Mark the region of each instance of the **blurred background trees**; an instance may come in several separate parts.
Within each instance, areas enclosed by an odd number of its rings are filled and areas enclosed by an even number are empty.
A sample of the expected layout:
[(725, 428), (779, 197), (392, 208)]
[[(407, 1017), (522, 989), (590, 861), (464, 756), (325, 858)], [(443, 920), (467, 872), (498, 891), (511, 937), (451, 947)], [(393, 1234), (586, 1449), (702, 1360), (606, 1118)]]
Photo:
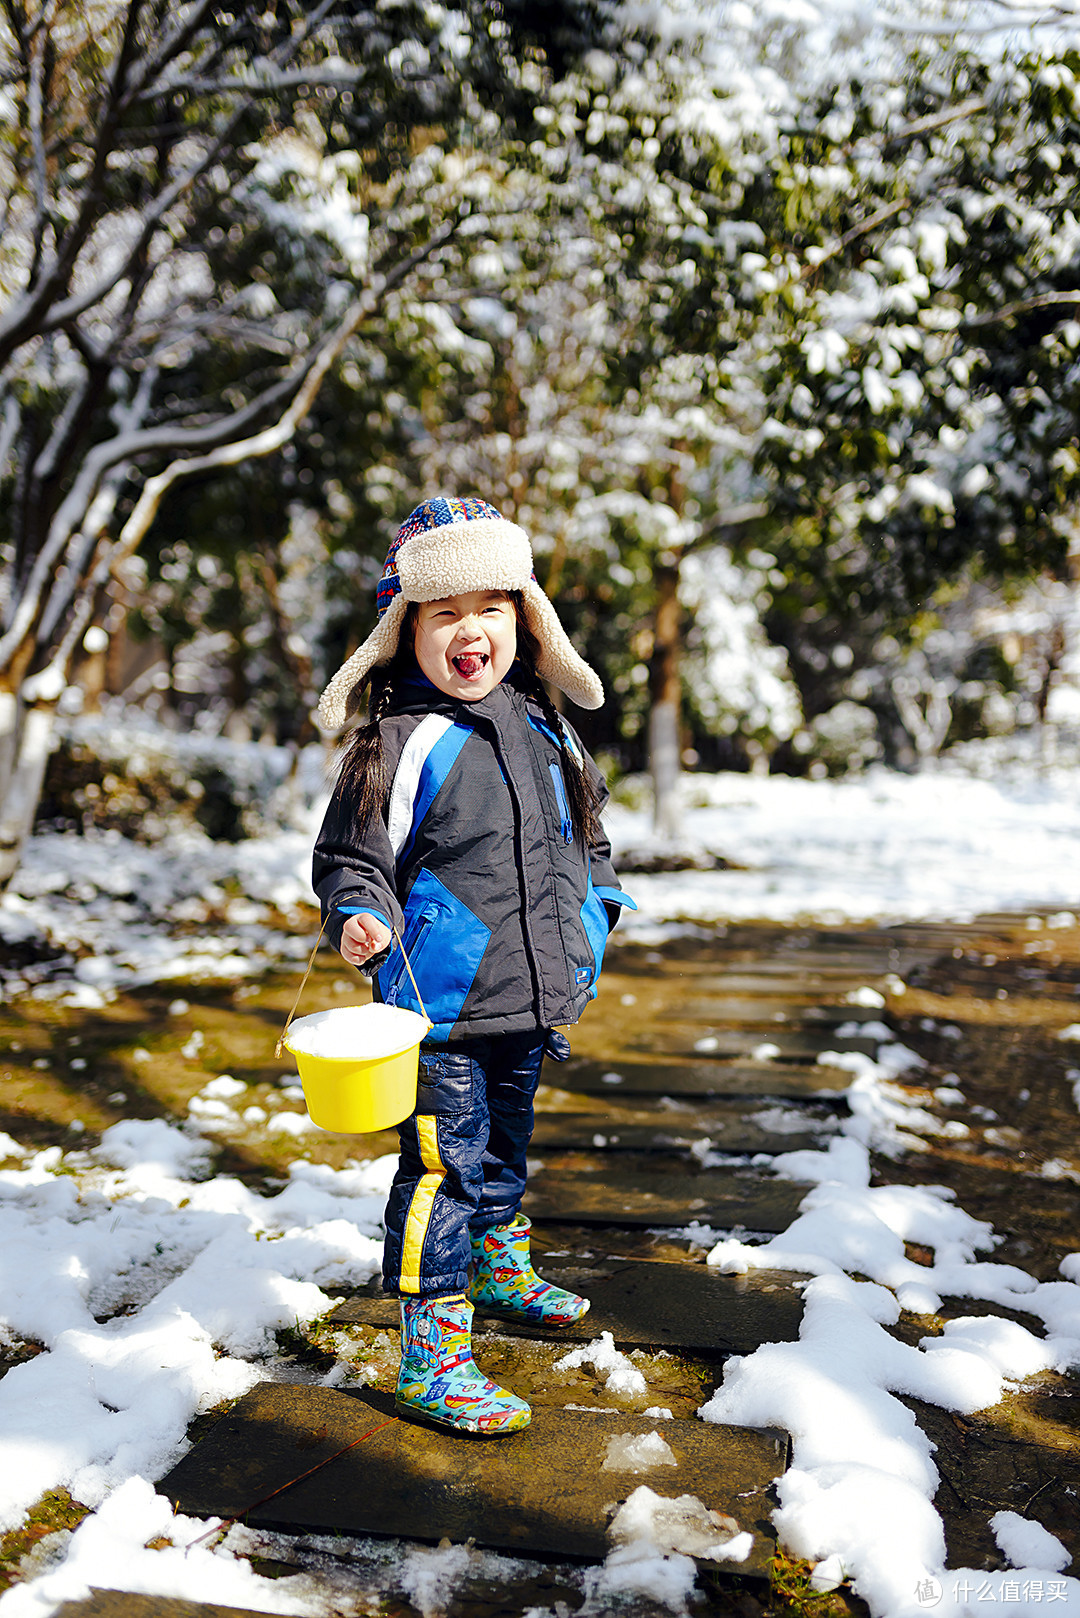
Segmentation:
[(969, 0), (800, 10), (683, 0), (657, 10), (612, 2), (269, 6), (13, 3), (0, 23), (4, 86), (0, 467), (4, 590), (0, 683), (8, 799), (0, 817), (9, 870), (36, 803), (55, 716), (118, 701), (173, 729), (302, 747), (320, 686), (373, 623), (373, 586), (392, 533), (415, 502), (436, 490), (482, 493), (532, 533), (541, 581), (610, 693), (605, 709), (582, 720), (586, 740), (621, 772), (652, 768), (658, 825), (675, 835), (680, 769), (842, 771), (879, 760), (908, 769), (980, 737), (1080, 749), (1076, 587), (1080, 304), (1076, 191), (1078, 39), (1068, 19)]

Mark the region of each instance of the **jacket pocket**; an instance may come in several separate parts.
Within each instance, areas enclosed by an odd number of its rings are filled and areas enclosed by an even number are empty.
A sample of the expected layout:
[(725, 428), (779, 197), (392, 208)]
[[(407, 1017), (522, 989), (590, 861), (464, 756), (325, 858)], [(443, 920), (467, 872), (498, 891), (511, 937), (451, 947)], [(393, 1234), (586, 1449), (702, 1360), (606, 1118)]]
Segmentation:
[[(461, 1013), (491, 936), (490, 930), (429, 871), (422, 869), (416, 877), (404, 908), (403, 944), (423, 1001), (423, 1008), (433, 1025), (425, 1040), (435, 1043), (445, 1041)], [(421, 1011), (400, 947), (396, 946), (376, 977), (381, 999), (390, 1004)]]
[(416, 975), (428, 932), (438, 919), (438, 909), (432, 904), (427, 904), (412, 915), (407, 907), (405, 914), (406, 924), (402, 939), (404, 953), (396, 944), (379, 975), (382, 988), (384, 972), (390, 980), (384, 992), (385, 1004), (399, 1006), (403, 989), (409, 989), (411, 998), (415, 1001), (405, 956)]
[(573, 839), (573, 825), (564, 778), (559, 763), (553, 762), (548, 765), (554, 787), (560, 820), (560, 833), (565, 844), (570, 844)]
[(581, 923), (593, 958), (591, 977), (588, 969), (580, 968), (574, 972), (574, 988), (588, 984), (594, 997), (606, 946), (615, 919), (609, 910), (621, 905), (636, 911), (637, 904), (620, 889), (607, 887), (593, 888), (590, 874), (587, 894), (580, 912)]
[(590, 998), (596, 994), (596, 985), (600, 972), (609, 931), (609, 919), (604, 903), (593, 887), (590, 878), (587, 894), (580, 911), (580, 920), (592, 958), (591, 969), (586, 967), (578, 968), (574, 973), (574, 988), (588, 987), (591, 991)]

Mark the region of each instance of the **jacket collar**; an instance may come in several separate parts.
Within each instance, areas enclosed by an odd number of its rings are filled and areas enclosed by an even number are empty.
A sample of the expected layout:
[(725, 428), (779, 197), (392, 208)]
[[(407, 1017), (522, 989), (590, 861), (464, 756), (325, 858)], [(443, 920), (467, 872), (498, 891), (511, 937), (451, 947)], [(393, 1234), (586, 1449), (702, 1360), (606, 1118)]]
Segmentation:
[(460, 701), (441, 692), (418, 667), (395, 687), (389, 710), (390, 714), (435, 713), (442, 714), (463, 724), (474, 723), (477, 718), (497, 724), (515, 710), (523, 714), (527, 707), (536, 707), (534, 700), (524, 691), (516, 663), (501, 683), (480, 700), (473, 702)]

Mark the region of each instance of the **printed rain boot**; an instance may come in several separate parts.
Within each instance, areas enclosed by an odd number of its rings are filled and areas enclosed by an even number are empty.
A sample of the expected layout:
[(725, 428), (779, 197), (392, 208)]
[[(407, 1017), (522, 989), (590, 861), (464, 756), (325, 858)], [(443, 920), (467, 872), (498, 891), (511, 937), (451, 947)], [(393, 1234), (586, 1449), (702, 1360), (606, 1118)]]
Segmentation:
[(469, 1298), (484, 1309), (491, 1309), (550, 1326), (568, 1325), (582, 1318), (590, 1306), (589, 1300), (545, 1281), (533, 1269), (530, 1254), (530, 1221), (519, 1213), (512, 1222), (495, 1226), (478, 1236), (472, 1236), (472, 1274), (468, 1294)]
[(530, 1405), (486, 1377), (474, 1362), (471, 1341), (472, 1305), (464, 1295), (438, 1298), (410, 1298), (401, 1300), (401, 1362), (396, 1391), (396, 1405), (437, 1425), (478, 1436), (499, 1437), (519, 1430), (530, 1424)]

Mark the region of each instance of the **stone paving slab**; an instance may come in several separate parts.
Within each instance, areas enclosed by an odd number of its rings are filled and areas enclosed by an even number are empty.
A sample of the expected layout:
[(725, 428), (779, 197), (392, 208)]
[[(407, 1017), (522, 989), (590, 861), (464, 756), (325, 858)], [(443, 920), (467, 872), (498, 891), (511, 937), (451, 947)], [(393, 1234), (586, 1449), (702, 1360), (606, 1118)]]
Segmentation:
[(817, 977), (811, 981), (804, 973), (794, 977), (759, 976), (753, 964), (731, 968), (722, 976), (711, 973), (694, 977), (694, 992), (716, 997), (762, 1000), (781, 1000), (783, 1004), (800, 1013), (819, 1003), (823, 996), (840, 997), (854, 989), (881, 982), (870, 975), (855, 978), (849, 977), (834, 983)]
[[(738, 1574), (765, 1577), (773, 1545), (767, 1490), (786, 1465), (786, 1436), (774, 1431), (727, 1428), (693, 1420), (654, 1421), (640, 1416), (537, 1409), (527, 1430), (492, 1443), (456, 1436), (395, 1416), (392, 1397), (371, 1390), (349, 1391), (264, 1382), (239, 1401), (157, 1486), (181, 1512), (195, 1516), (243, 1517), (249, 1524), (291, 1533), (371, 1533), (437, 1541), (444, 1537), (509, 1551), (600, 1559), (608, 1552), (607, 1527), (613, 1505), (626, 1499), (642, 1481), (669, 1498), (688, 1493), (734, 1518), (755, 1536), (750, 1560), (737, 1566)], [(678, 1464), (639, 1474), (602, 1467), (612, 1437), (654, 1432), (659, 1427)], [(329, 1464), (303, 1482), (290, 1481), (325, 1460)], [(343, 1454), (336, 1453), (370, 1432), (372, 1436)], [(264, 1497), (292, 1483), (272, 1500)]]
[(707, 1170), (698, 1174), (628, 1173), (608, 1161), (599, 1172), (541, 1169), (531, 1177), (522, 1202), (522, 1211), (535, 1222), (586, 1225), (684, 1227), (693, 1221), (724, 1229), (737, 1227), (774, 1234), (787, 1229), (798, 1213), (799, 1204), (810, 1188), (788, 1181), (756, 1179), (730, 1171)]
[[(1023, 929), (1028, 915), (1035, 915), (1043, 918), (1058, 912), (1059, 906), (1037, 904), (1023, 909), (981, 912), (963, 927), (949, 922), (916, 921), (902, 923), (904, 932), (917, 935), (942, 936), (958, 944), (970, 944), (972, 935), (982, 927), (1003, 928), (1007, 934)], [(1076, 906), (1062, 905), (1060, 909), (1076, 911)]]
[[(699, 1056), (723, 1058), (753, 1058), (763, 1045), (773, 1047), (777, 1060), (792, 1062), (816, 1061), (819, 1056), (831, 1051), (852, 1052), (875, 1056), (883, 1041), (875, 1036), (839, 1036), (833, 1031), (789, 1031), (775, 1025), (766, 1030), (738, 1031), (721, 1029), (708, 1035), (702, 1033), (700, 1027), (688, 1026), (683, 1029), (681, 1040), (677, 1023), (668, 1021), (666, 1032), (651, 1035), (634, 1046), (654, 1053), (684, 1056), (691, 1060)], [(695, 1042), (708, 1037), (709, 1047), (705, 1050)]]
[(760, 964), (766, 971), (791, 966), (808, 970), (823, 970), (833, 972), (875, 970), (890, 971), (919, 952), (899, 941), (881, 939), (863, 944), (798, 948), (784, 941), (754, 964), (755, 968)]
[(757, 962), (741, 964), (695, 976), (694, 987), (699, 992), (724, 995), (753, 996), (818, 999), (824, 994), (838, 996), (867, 986), (881, 989), (893, 969), (886, 966), (874, 971), (853, 971), (846, 967), (830, 970), (826, 968), (810, 969), (783, 962)]
[(684, 1117), (665, 1108), (650, 1113), (626, 1109), (618, 1112), (599, 1109), (588, 1112), (537, 1113), (531, 1144), (533, 1150), (587, 1148), (606, 1151), (644, 1151), (665, 1152), (685, 1150), (706, 1140), (718, 1152), (774, 1154), (801, 1149), (820, 1149), (823, 1144), (822, 1132), (812, 1129), (770, 1130), (742, 1113), (706, 1111)]
[(716, 995), (706, 998), (675, 1001), (658, 1012), (661, 1017), (672, 1016), (681, 1021), (788, 1028), (794, 1031), (882, 1021), (885, 1015), (882, 1008), (837, 1004), (800, 1005), (784, 998), (741, 997)]
[(801, 1099), (842, 1096), (851, 1085), (851, 1073), (815, 1063), (800, 1065), (776, 1063), (747, 1064), (700, 1061), (630, 1062), (619, 1059), (606, 1064), (575, 1057), (559, 1068), (556, 1082), (561, 1090), (578, 1094), (725, 1097)]
[(81, 1600), (68, 1600), (56, 1608), (53, 1618), (265, 1618), (265, 1614), (223, 1605), (204, 1603), (173, 1596), (156, 1596), (111, 1589), (92, 1589), (89, 1597)]
[[(674, 1350), (720, 1358), (751, 1352), (764, 1342), (796, 1341), (802, 1314), (801, 1294), (796, 1288), (807, 1277), (785, 1271), (757, 1271), (745, 1276), (725, 1275), (703, 1264), (608, 1259), (589, 1265), (537, 1259), (545, 1279), (588, 1297), (592, 1305), (586, 1318), (556, 1331), (478, 1308), (474, 1322), (474, 1337), (508, 1335), (532, 1340), (590, 1342), (606, 1329), (620, 1348), (643, 1347)], [(329, 1317), (333, 1324), (360, 1324), (397, 1330), (399, 1315), (398, 1300), (372, 1290), (343, 1301)]]

